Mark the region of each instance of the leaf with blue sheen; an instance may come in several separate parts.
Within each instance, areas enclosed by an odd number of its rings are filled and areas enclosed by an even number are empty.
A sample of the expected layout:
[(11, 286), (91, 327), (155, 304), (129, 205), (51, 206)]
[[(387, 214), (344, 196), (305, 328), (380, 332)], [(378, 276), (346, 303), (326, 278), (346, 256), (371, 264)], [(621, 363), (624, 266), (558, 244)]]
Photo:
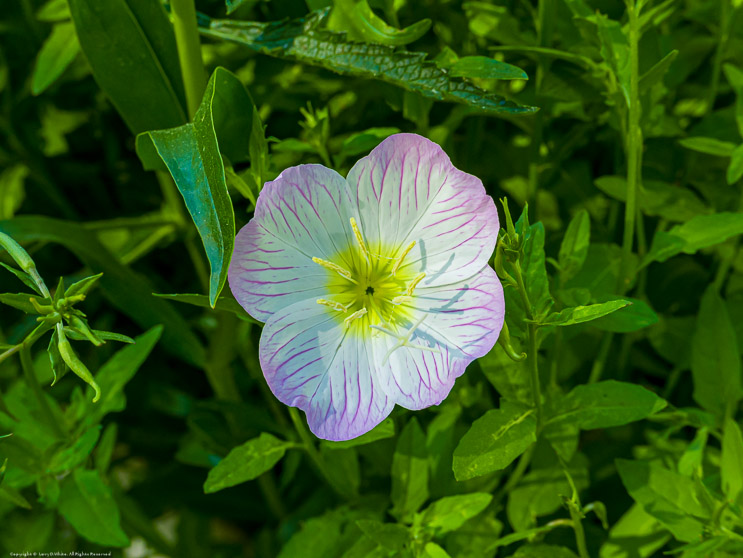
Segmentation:
[(453, 470), (457, 480), (462, 481), (504, 469), (532, 445), (536, 440), (536, 421), (534, 410), (523, 404), (502, 400), (500, 409), (491, 410), (475, 421), (470, 429), (461, 440), (454, 453)]
[(204, 348), (186, 322), (167, 301), (157, 299), (152, 297), (153, 288), (145, 278), (118, 262), (88, 230), (74, 223), (43, 217), (27, 217), (23, 216), (9, 221), (0, 221), (0, 232), (5, 232), (21, 242), (41, 241), (61, 244), (70, 250), (94, 271), (104, 272), (99, 282), (101, 292), (110, 302), (142, 327), (151, 327), (158, 324), (165, 326), (163, 333), (163, 345), (174, 354), (185, 361), (198, 366), (204, 362)]
[(80, 43), (98, 84), (111, 100), (133, 133), (178, 126), (187, 121), (185, 96), (173, 29), (161, 4), (150, 0), (69, 0), (70, 9)]
[(103, 481), (98, 471), (77, 469), (63, 481), (59, 498), (59, 512), (81, 536), (90, 541), (104, 546), (123, 547), (128, 546), (130, 542), (127, 536), (121, 528), (119, 511), (110, 489)]

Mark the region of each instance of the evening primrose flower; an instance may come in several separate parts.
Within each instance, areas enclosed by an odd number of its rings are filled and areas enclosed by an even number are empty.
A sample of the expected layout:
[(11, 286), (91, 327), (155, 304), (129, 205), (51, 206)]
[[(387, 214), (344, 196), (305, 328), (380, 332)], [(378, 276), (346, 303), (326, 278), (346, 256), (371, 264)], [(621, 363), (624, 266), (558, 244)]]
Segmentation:
[(390, 136), (351, 169), (347, 178), (321, 165), (301, 165), (287, 169), (261, 190), (253, 219), (238, 233), (228, 279), (234, 296), (252, 317), (265, 322), (259, 346), (260, 364), (272, 392), (284, 403), (304, 410), (313, 434), (328, 440), (348, 440), (369, 431), (389, 415), (395, 404), (414, 411), (441, 403), (471, 361), (486, 354), (494, 346), (504, 321), (503, 291), (494, 271), (486, 264), (495, 246), (499, 225), (497, 209), (478, 178), (456, 169), (438, 145), (414, 133)]

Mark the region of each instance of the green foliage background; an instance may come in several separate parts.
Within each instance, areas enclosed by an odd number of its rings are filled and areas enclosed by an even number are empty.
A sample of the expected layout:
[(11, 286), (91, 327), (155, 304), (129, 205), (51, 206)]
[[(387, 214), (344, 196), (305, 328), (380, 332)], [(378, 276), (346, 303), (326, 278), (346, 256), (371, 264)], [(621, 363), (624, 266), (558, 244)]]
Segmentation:
[[(743, 287), (743, 18), (740, 0), (306, 0), (173, 0), (170, 6), (155, 0), (21, 0), (4, 4), (0, 28), (0, 289), (0, 541), (4, 553), (94, 551), (126, 556), (229, 557), (598, 557), (743, 556), (743, 438), (741, 434)], [(320, 162), (343, 173), (385, 137), (398, 131), (419, 132), (442, 145), (456, 166), (481, 178), (492, 197), (509, 197), (501, 213), (502, 235), (493, 263), (506, 288), (507, 325), (496, 348), (469, 368), (442, 405), (415, 414), (399, 408), (374, 431), (350, 442), (329, 443), (312, 438), (301, 414), (276, 402), (263, 380), (256, 353), (260, 330), (223, 287), (236, 230), (249, 220), (261, 185), (292, 164)]]

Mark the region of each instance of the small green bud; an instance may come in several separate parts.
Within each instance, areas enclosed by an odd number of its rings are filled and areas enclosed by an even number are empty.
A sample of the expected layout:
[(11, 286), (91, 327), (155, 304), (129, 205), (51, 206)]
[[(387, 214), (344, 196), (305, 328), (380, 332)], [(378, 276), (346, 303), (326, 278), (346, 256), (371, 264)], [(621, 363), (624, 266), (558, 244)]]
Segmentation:
[(518, 353), (512, 345), (509, 330), (506, 322), (504, 321), (501, 332), (498, 338), (498, 342), (504, 350), (507, 355), (513, 360), (517, 362), (522, 361), (528, 356), (525, 352)]

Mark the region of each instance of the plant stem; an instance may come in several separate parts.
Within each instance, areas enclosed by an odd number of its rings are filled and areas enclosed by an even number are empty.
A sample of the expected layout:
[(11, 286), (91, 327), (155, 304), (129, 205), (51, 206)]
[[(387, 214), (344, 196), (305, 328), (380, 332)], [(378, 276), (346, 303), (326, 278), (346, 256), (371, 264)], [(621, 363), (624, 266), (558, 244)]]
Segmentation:
[(171, 0), (171, 5), (176, 42), (188, 107), (189, 118), (193, 118), (200, 104), (206, 85), (206, 75), (203, 64), (194, 0)]
[(20, 355), (21, 365), (26, 380), (39, 403), (41, 411), (44, 416), (46, 421), (57, 437), (63, 439), (66, 437), (60, 426), (58, 421), (53, 412), (37, 379), (34, 368), (30, 350), (30, 345), (25, 342), (21, 344)]
[(318, 473), (322, 476), (328, 484), (337, 494), (342, 495), (331, 481), (322, 456), (315, 446), (309, 431), (298, 411), (295, 407), (288, 407), (290, 417), (297, 433)]
[(538, 352), (537, 333), (538, 327), (535, 321), (535, 316), (534, 311), (529, 300), (527, 291), (523, 279), (520, 263), (516, 260), (513, 264), (515, 278), (521, 299), (529, 322), (527, 327), (529, 339), (529, 349), (528, 356), (530, 367), (531, 387), (534, 406), (536, 410), (537, 432), (540, 432), (542, 421), (542, 410), (540, 381), (538, 367)]
[(580, 558), (590, 558), (587, 548), (585, 533), (582, 524), (580, 513), (573, 505), (568, 505), (571, 517), (573, 529), (574, 529), (577, 547)]
[(640, 33), (637, 8), (633, 0), (627, 0), (627, 9), (629, 20), (630, 76), (629, 110), (626, 139), (627, 173), (627, 188), (622, 249), (622, 264), (620, 269), (618, 290), (620, 294), (624, 294), (627, 290), (633, 274), (630, 265), (632, 253), (637, 212), (636, 199), (641, 176), (643, 137), (640, 123), (641, 111), (639, 93), (639, 58), (638, 49), (640, 37)]

